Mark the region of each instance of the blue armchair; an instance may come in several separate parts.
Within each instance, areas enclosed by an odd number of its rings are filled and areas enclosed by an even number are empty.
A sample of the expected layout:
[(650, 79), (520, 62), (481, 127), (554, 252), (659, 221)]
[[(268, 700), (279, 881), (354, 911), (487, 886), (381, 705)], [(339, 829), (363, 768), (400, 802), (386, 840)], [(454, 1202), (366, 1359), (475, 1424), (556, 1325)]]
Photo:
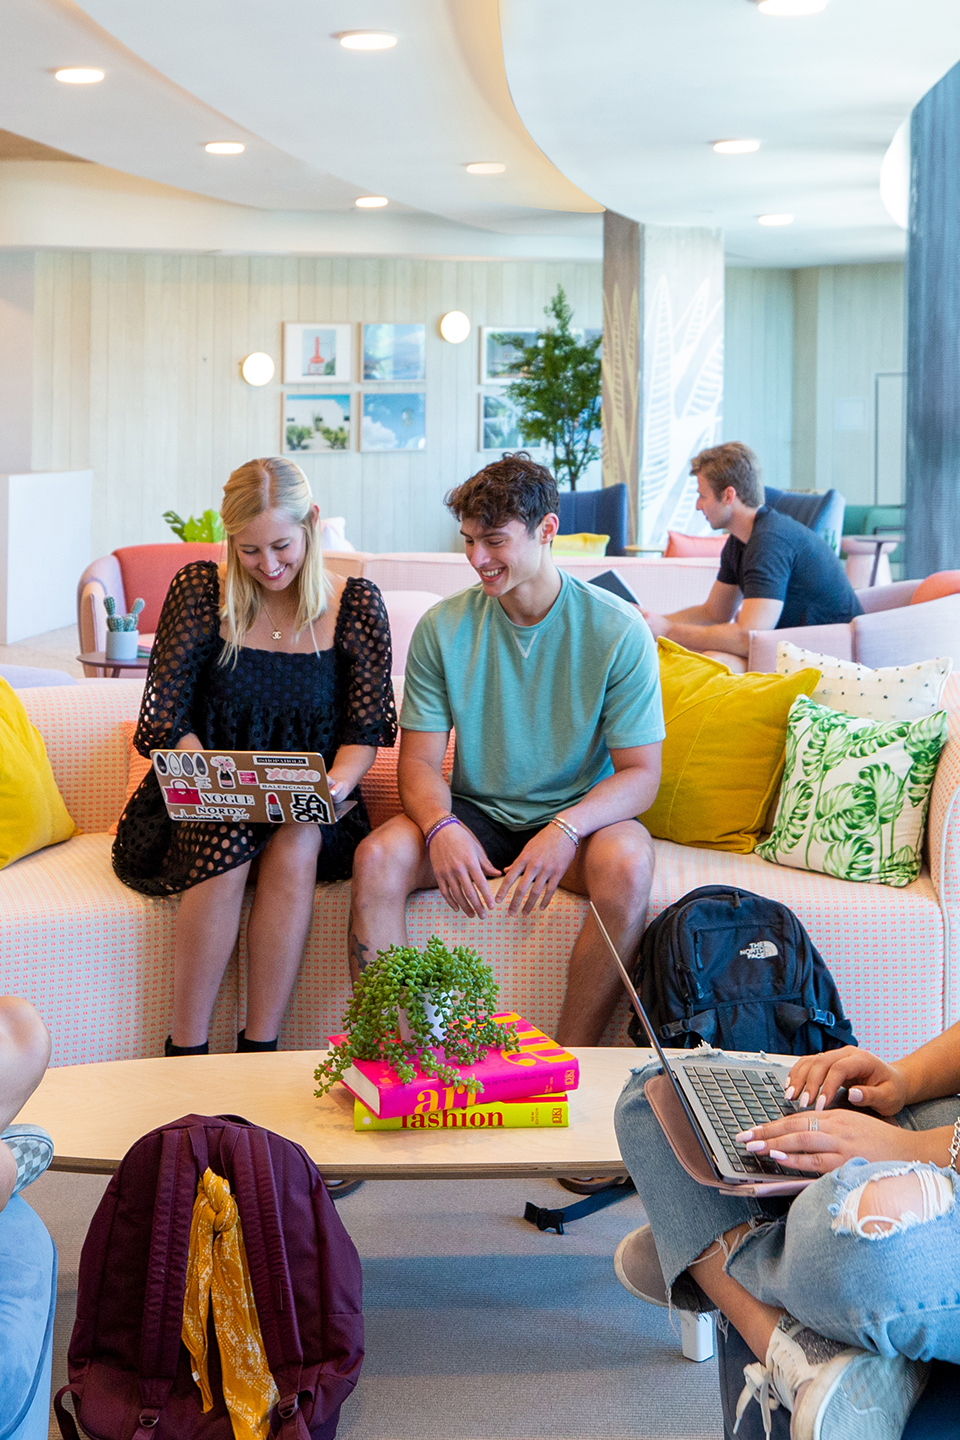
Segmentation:
[(605, 551), (607, 556), (624, 556), (628, 537), (628, 496), (626, 484), (620, 483), (603, 489), (578, 492), (565, 491), (560, 493), (560, 534), (582, 533), (607, 534), (610, 538)]
[(780, 490), (766, 485), (765, 490), (765, 503), (769, 506), (791, 516), (821, 536), (838, 555), (842, 532), (846, 500), (835, 488), (823, 493), (808, 493)]

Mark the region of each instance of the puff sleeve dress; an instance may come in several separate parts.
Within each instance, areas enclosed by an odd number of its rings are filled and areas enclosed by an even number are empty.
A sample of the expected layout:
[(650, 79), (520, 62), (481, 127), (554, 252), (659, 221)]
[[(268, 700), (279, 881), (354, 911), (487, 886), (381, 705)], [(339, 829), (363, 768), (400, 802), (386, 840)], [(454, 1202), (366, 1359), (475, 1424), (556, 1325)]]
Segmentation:
[[(144, 757), (154, 748), (173, 748), (184, 734), (195, 732), (206, 749), (319, 751), (329, 768), (340, 745), (393, 746), (398, 727), (392, 687), (389, 625), (380, 590), (369, 581), (350, 577), (342, 593), (332, 648), (315, 653), (286, 653), (241, 647), (235, 666), (218, 664), (225, 645), (220, 634), (220, 586), (217, 564), (203, 561), (186, 565), (175, 577), (161, 613), (133, 744)], [(267, 824), (169, 821), (155, 774), (150, 771), (128, 802), (119, 821), (113, 852), (114, 870), (123, 883), (149, 896), (170, 896), (254, 858), (263, 849), (275, 828)], [(317, 879), (324, 882), (349, 878), (355, 848), (371, 828), (359, 788), (351, 796), (358, 804), (335, 825), (321, 826), (323, 843), (318, 858)]]

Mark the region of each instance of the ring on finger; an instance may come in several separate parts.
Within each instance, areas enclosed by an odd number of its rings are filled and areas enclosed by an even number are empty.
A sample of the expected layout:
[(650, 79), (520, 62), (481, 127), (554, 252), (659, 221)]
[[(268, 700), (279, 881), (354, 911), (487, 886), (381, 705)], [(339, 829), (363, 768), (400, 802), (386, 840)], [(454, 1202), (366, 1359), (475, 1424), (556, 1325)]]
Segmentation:
[(815, 1132), (819, 1130), (819, 1122), (818, 1117), (814, 1116), (809, 1118), (808, 1130)]

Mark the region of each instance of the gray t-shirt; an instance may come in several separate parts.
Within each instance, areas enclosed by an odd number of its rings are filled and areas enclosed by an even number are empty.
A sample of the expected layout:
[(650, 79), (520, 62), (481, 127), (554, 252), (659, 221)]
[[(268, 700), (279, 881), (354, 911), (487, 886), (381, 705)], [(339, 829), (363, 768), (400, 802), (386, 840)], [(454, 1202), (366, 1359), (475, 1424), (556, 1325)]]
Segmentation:
[(538, 624), (526, 628), (510, 622), (498, 600), (475, 586), (441, 601), (423, 615), (410, 642), (400, 727), (425, 732), (457, 731), (451, 793), (469, 800), (511, 830), (541, 826), (560, 810), (575, 803), (613, 771), (609, 751), (655, 743), (665, 738), (657, 655), (651, 632), (636, 609), (608, 592), (561, 573), (561, 591), (550, 611)]

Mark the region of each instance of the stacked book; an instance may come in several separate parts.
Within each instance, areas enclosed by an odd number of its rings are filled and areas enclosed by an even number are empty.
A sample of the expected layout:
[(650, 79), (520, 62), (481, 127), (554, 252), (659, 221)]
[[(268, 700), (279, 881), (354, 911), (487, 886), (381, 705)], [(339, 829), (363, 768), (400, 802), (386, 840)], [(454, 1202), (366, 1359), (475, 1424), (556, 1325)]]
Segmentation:
[[(475, 1077), (484, 1084), (481, 1092), (444, 1084), (438, 1077), (419, 1072), (407, 1083), (386, 1062), (356, 1060), (344, 1074), (343, 1083), (354, 1096), (354, 1130), (485, 1130), (511, 1128), (562, 1127), (568, 1126), (568, 1092), (579, 1084), (579, 1067), (576, 1058), (516, 1012), (501, 1012), (492, 1017), (499, 1025), (516, 1025), (518, 1049), (489, 1049), (475, 1065), (454, 1067), (466, 1078)], [(328, 1043), (335, 1046), (344, 1036), (331, 1036)]]

